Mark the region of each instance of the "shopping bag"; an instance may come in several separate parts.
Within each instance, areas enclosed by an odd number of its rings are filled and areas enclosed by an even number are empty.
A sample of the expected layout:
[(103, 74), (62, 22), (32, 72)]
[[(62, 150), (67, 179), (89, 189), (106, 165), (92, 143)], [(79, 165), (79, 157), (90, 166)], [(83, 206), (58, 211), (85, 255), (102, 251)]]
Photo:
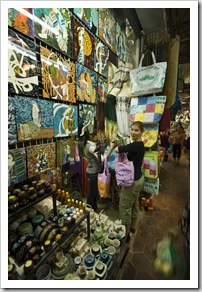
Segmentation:
[(156, 179), (158, 176), (158, 151), (145, 151), (142, 167), (144, 176), (148, 178), (151, 178)]
[(108, 167), (107, 162), (107, 160), (105, 156), (104, 158), (104, 168), (102, 173), (98, 173), (98, 190), (101, 198), (109, 198), (110, 196), (110, 188), (111, 174)]
[(134, 96), (142, 96), (142, 95), (155, 93), (162, 92), (164, 87), (166, 71), (167, 67), (167, 62), (162, 62), (156, 63), (155, 55), (152, 51), (151, 53), (153, 61), (153, 65), (142, 67), (142, 62), (144, 58), (145, 55), (143, 53), (140, 61), (139, 68), (134, 69), (130, 71), (130, 76), (131, 94)]
[(134, 180), (134, 176), (135, 172), (133, 162), (128, 160), (127, 156), (128, 155), (124, 154), (124, 161), (121, 161), (121, 156), (119, 153), (118, 158), (120, 159), (118, 159), (119, 161), (114, 163), (115, 169), (115, 175), (116, 177), (117, 185), (122, 186), (130, 186), (133, 184)]

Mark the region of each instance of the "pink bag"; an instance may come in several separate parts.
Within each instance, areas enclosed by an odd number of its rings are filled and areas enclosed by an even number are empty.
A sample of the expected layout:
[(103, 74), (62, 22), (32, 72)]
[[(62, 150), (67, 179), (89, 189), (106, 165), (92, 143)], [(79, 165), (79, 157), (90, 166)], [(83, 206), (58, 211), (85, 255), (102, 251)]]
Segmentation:
[(119, 153), (119, 161), (114, 163), (115, 169), (115, 173), (117, 184), (117, 185), (122, 186), (130, 186), (133, 184), (134, 180), (134, 166), (132, 161), (129, 161), (126, 154), (124, 154), (124, 162), (121, 162), (121, 156)]
[(98, 190), (101, 198), (110, 198), (110, 188), (111, 174), (108, 167), (107, 162), (107, 160), (104, 156), (104, 167), (103, 172), (98, 174)]

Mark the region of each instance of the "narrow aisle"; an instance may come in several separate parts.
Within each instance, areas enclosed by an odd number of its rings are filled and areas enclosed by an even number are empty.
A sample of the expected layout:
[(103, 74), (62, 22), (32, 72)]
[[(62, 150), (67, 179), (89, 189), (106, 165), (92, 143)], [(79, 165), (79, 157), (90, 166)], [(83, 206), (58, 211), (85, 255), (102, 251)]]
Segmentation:
[[(164, 161), (161, 167), (159, 178), (160, 178), (160, 190), (159, 195), (153, 198), (154, 208), (153, 212), (148, 212), (144, 211), (140, 212), (140, 217), (137, 223), (137, 228), (136, 233), (130, 238), (130, 249), (126, 257), (120, 273), (120, 279), (125, 280), (182, 280), (189, 279), (189, 272), (187, 276), (186, 267), (189, 267), (186, 263), (189, 257), (185, 243), (184, 237), (178, 225), (179, 220), (182, 214), (183, 209), (190, 198), (190, 174), (187, 157), (183, 154), (181, 158), (180, 165), (175, 164), (172, 157), (172, 154), (169, 154), (168, 161)], [(180, 254), (183, 268), (183, 272), (177, 271), (173, 276), (168, 278), (155, 270), (154, 265), (155, 256), (152, 251), (152, 247), (163, 238), (163, 237), (169, 229), (174, 230), (177, 235), (174, 239), (174, 246)]]

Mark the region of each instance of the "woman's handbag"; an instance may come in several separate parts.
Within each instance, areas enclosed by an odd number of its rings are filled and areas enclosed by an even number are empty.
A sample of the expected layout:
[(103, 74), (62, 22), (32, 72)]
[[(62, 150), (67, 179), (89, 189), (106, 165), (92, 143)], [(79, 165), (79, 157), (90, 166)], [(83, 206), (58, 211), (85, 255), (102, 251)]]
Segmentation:
[(162, 62), (156, 63), (155, 55), (152, 51), (151, 53), (153, 61), (153, 65), (142, 67), (142, 62), (145, 55), (143, 53), (140, 61), (139, 68), (134, 69), (130, 71), (130, 75), (131, 91), (132, 96), (139, 96), (156, 93), (164, 91), (163, 90), (167, 66), (167, 62)]
[(107, 162), (107, 160), (105, 156), (104, 159), (104, 167), (103, 172), (98, 174), (98, 190), (101, 198), (110, 198), (110, 188), (111, 174), (108, 167)]
[(115, 173), (117, 184), (117, 185), (122, 186), (130, 186), (133, 184), (134, 180), (134, 176), (135, 172), (133, 162), (128, 160), (127, 156), (128, 155), (124, 154), (124, 159), (123, 163), (121, 160), (121, 156), (119, 153), (118, 158), (119, 156), (119, 161), (114, 163), (115, 169)]

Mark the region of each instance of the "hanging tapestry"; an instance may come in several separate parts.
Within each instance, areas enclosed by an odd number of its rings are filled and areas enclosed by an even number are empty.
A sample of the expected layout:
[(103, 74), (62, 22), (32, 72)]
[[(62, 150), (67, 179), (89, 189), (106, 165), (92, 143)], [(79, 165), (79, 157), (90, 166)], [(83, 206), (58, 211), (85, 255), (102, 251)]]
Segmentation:
[(77, 100), (81, 101), (85, 101), (91, 103), (96, 103), (97, 99), (97, 73), (93, 71), (92, 71), (78, 63), (76, 63), (76, 88)]
[(68, 105), (60, 103), (54, 103), (53, 106), (54, 126), (54, 137), (63, 137), (72, 136), (78, 135), (78, 107), (76, 106)]
[(91, 30), (94, 35), (98, 35), (98, 8), (73, 8), (73, 10), (74, 14), (82, 20), (87, 27)]
[(18, 96), (15, 96), (14, 100), (16, 111), (17, 132), (19, 141), (34, 139), (49, 138), (54, 136), (53, 119), (53, 102), (45, 100), (31, 98)]
[(26, 147), (27, 155), (27, 160), (28, 178), (35, 176), (40, 173), (49, 169), (55, 168), (56, 166), (56, 160), (55, 143), (51, 143), (47, 144), (43, 144), (31, 146)]
[(79, 104), (79, 135), (83, 134), (82, 130), (85, 132), (88, 128), (89, 133), (93, 133), (95, 126), (96, 110), (96, 106), (87, 104)]
[(99, 8), (99, 20), (98, 35), (101, 40), (115, 53), (116, 53), (116, 20), (112, 12), (109, 8)]
[(95, 38), (94, 40), (95, 44), (94, 57), (94, 70), (107, 78), (108, 76), (108, 67), (109, 51), (108, 47), (102, 43), (102, 42)]
[(158, 176), (158, 151), (145, 151), (143, 162), (143, 173), (145, 177), (152, 178), (156, 179)]
[(154, 195), (158, 195), (159, 193), (159, 178), (155, 179), (153, 179), (145, 177), (143, 188), (143, 190), (149, 194)]
[[(8, 25), (12, 27), (26, 35), (30, 36), (30, 37), (34, 38), (34, 25), (33, 20), (32, 20), (28, 17), (22, 13), (13, 8), (8, 8)], [(33, 9), (31, 8), (23, 8), (30, 14), (31, 17), (33, 13)]]
[(17, 127), (15, 115), (15, 106), (13, 102), (13, 98), (12, 97), (8, 97), (8, 144), (13, 144), (17, 142)]
[(102, 76), (99, 75), (98, 78), (98, 86), (97, 88), (98, 100), (102, 102), (106, 103), (107, 99), (108, 89), (108, 80)]
[(56, 99), (71, 102), (76, 102), (75, 91), (75, 65), (69, 58), (63, 57), (59, 54), (51, 51), (44, 47), (40, 47), (41, 60), (42, 64), (41, 72), (42, 76), (42, 91), (43, 97), (48, 98)]
[[(71, 12), (66, 8), (34, 8), (34, 15), (40, 19), (38, 20), (34, 19), (34, 28), (35, 36), (39, 38), (43, 41), (49, 45), (66, 53), (70, 57), (72, 57), (72, 33)], [(44, 25), (42, 24), (44, 21)]]
[(56, 149), (57, 167), (61, 166), (67, 163), (74, 164), (75, 159), (74, 158), (74, 153), (75, 139), (73, 138), (68, 138), (70, 139), (57, 140), (56, 143)]
[(159, 125), (158, 123), (155, 123), (151, 124), (144, 124), (144, 132), (142, 134), (142, 140), (144, 144), (145, 147), (149, 147), (149, 148), (153, 146), (157, 141), (158, 137)]
[(20, 148), (18, 149), (13, 149), (8, 151), (8, 181), (9, 185), (15, 184), (23, 181), (27, 179), (26, 164), (26, 153), (25, 148)]
[(33, 96), (38, 96), (38, 84), (37, 65), (36, 56), (35, 51), (36, 51), (34, 42), (25, 38), (26, 37), (20, 36), (8, 28), (8, 88), (9, 92), (13, 92), (13, 93), (26, 95)]
[(159, 122), (161, 118), (164, 111), (166, 99), (166, 96), (160, 96), (152, 95), (154, 96), (142, 97), (137, 97), (131, 98), (130, 117), (131, 122), (135, 121), (139, 121), (147, 123), (150, 122)]
[(110, 140), (114, 139), (117, 135), (118, 131), (117, 119), (116, 110), (116, 96), (112, 95), (113, 94), (108, 94), (106, 103), (104, 103), (105, 125), (104, 124), (105, 132), (105, 136)]
[(118, 55), (119, 59), (123, 61), (124, 63), (126, 60), (126, 36), (124, 32), (122, 31), (120, 26), (117, 21), (116, 32), (116, 54)]
[(94, 70), (94, 36), (93, 36), (84, 28), (83, 24), (79, 22), (76, 18), (72, 18), (73, 29), (74, 41), (74, 60), (75, 60), (79, 63), (86, 66), (87, 67), (92, 70)]

